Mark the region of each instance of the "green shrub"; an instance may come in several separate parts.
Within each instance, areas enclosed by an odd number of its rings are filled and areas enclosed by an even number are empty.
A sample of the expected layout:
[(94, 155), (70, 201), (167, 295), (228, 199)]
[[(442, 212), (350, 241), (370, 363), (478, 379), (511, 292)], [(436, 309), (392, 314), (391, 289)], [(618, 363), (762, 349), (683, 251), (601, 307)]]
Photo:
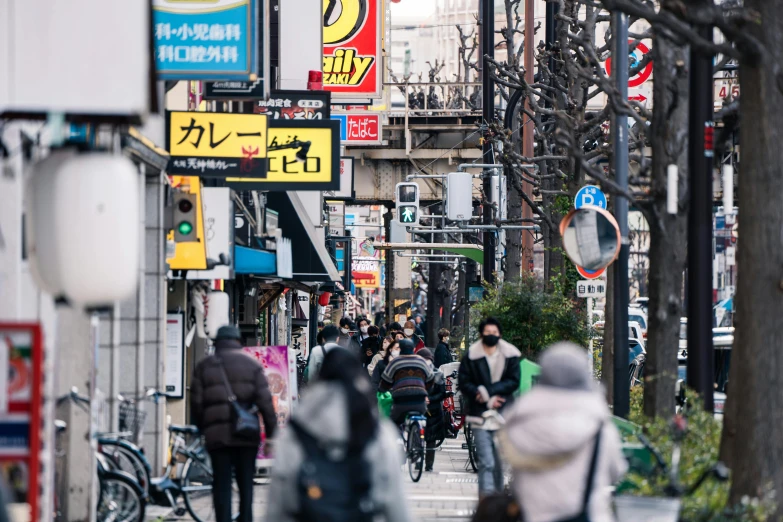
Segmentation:
[(559, 292), (548, 294), (544, 291), (543, 283), (532, 275), (524, 274), (520, 280), (501, 284), (498, 288), (487, 287), (487, 295), (483, 300), (473, 305), (471, 315), (474, 328), (470, 331), (476, 336), (479, 321), (484, 317), (493, 316), (499, 320), (503, 328), (503, 338), (518, 347), (525, 358), (536, 359), (540, 351), (549, 345), (559, 341), (568, 340), (586, 347), (590, 334), (584, 312), (577, 307), (574, 301)]
[[(682, 454), (678, 481), (687, 488), (696, 483), (700, 476), (719, 460), (722, 423), (714, 418), (713, 414), (704, 410), (701, 402), (695, 394), (688, 392), (687, 399), (688, 407), (684, 414), (687, 420), (687, 431), (681, 443)], [(728, 506), (730, 482), (720, 482), (709, 478), (693, 495), (683, 498), (681, 521), (690, 522), (721, 522), (725, 521), (764, 522), (774, 512), (775, 506), (771, 496), (760, 499), (746, 499), (738, 506)], [(643, 387), (636, 387), (631, 389), (631, 411), (630, 420), (641, 425), (653, 446), (657, 448), (670, 466), (673, 447), (671, 422), (663, 419), (649, 421), (642, 412)], [(669, 483), (668, 477), (659, 472), (653, 476), (631, 473), (625, 478), (632, 486), (626, 493), (641, 496), (665, 496), (665, 488)]]

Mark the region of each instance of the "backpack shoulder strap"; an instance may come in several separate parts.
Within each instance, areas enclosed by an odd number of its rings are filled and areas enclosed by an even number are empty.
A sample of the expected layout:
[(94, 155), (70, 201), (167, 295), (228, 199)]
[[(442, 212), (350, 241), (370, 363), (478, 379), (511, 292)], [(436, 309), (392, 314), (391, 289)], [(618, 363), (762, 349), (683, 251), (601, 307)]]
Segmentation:
[(589, 504), (590, 498), (593, 488), (599, 453), (599, 451), (602, 433), (604, 426), (603, 422), (602, 422), (595, 437), (594, 448), (588, 473), (586, 487), (583, 500), (583, 512), (586, 512)]

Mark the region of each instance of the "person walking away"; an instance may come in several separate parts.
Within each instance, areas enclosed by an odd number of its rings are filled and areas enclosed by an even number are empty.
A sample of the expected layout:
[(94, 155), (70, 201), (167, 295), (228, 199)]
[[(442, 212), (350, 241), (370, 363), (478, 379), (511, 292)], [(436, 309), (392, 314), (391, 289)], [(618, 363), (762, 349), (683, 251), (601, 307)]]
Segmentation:
[(315, 346), (311, 351), (305, 375), (306, 382), (310, 383), (316, 379), (320, 371), (326, 353), (330, 350), (336, 348), (342, 348), (337, 342), (340, 333), (336, 326), (332, 325), (328, 325), (319, 333), (323, 340), (323, 344)]
[(449, 345), (450, 331), (442, 327), (438, 332), (439, 342), (435, 350), (434, 357), (434, 365), (437, 369), (446, 364), (453, 362), (451, 352)]
[(403, 331), (405, 338), (410, 340), (414, 346), (414, 352), (417, 352), (421, 349), (425, 347), (424, 341), (415, 332), (415, 324), (409, 320), (404, 325)]
[(386, 368), (391, 361), (400, 355), (400, 350), (399, 341), (392, 340), (387, 348), (385, 356), (379, 361), (377, 363), (374, 369), (371, 377), (371, 381), (374, 391), (382, 393), (380, 389), (381, 378)]
[(401, 456), (397, 442), (398, 434), (389, 420), (378, 420), (376, 399), (366, 374), (359, 361), (345, 350), (332, 350), (326, 354), (319, 380), (303, 396), (299, 406), (288, 425), (279, 436), (269, 490), (266, 522), (372, 522), (379, 518), (387, 522), (408, 522), (410, 517), (399, 467)]
[(362, 355), (361, 360), (363, 367), (367, 368), (372, 361), (373, 357), (380, 351), (382, 341), (379, 335), (379, 330), (377, 326), (372, 325), (367, 328), (367, 331), (369, 336), (362, 341), (361, 350)]
[(494, 440), (494, 433), (499, 427), (492, 418), (486, 419), (483, 414), (490, 410), (500, 410), (513, 400), (513, 394), (518, 390), (520, 382), (520, 364), (521, 353), (517, 348), (502, 339), (501, 325), (497, 319), (490, 317), (481, 321), (478, 330), (481, 338), (470, 347), (460, 364), (458, 380), (458, 385), (467, 407), (466, 418), (473, 430), (478, 459), (479, 498), (504, 490), (504, 484), (502, 466)]
[(232, 522), (232, 475), (237, 479), (240, 501), (239, 522), (252, 522), (253, 479), (255, 472), (255, 461), (259, 444), (258, 436), (245, 438), (236, 434), (232, 399), (243, 408), (255, 406), (262, 417), (267, 438), (274, 438), (277, 428), (277, 420), (271, 394), (263, 368), (255, 359), (242, 351), (241, 336), (239, 329), (233, 326), (223, 326), (218, 330), (215, 343), (215, 353), (199, 362), (195, 369), (191, 385), (191, 418), (204, 437), (212, 464), (214, 481), (212, 490), (216, 522)]
[(417, 354), (425, 359), (434, 373), (434, 377), (433, 382), (428, 391), (427, 420), (425, 438), (427, 447), (425, 457), (425, 471), (432, 472), (436, 453), (436, 448), (441, 441), (445, 439), (446, 433), (445, 420), (443, 406), (443, 402), (446, 397), (446, 389), (445, 378), (443, 374), (438, 368), (434, 366), (434, 354), (427, 348), (423, 348)]
[(434, 373), (423, 358), (414, 354), (414, 345), (410, 340), (406, 339), (399, 342), (400, 350), (400, 355), (391, 360), (382, 374), (379, 388), (379, 392), (392, 391), (393, 404), (390, 418), (398, 426), (402, 425), (409, 413), (416, 413), (425, 414), (428, 397), (427, 389), (434, 380)]
[[(374, 372), (375, 368), (379, 362), (385, 359), (387, 353), (388, 347), (392, 344), (393, 340), (391, 336), (385, 336), (382, 341), (380, 350), (372, 357), (371, 361), (367, 367), (370, 377), (372, 377)], [(377, 385), (375, 388), (377, 389)]]
[(622, 453), (620, 436), (611, 419), (611, 415), (600, 387), (594, 380), (589, 368), (586, 350), (572, 343), (562, 342), (549, 347), (540, 357), (541, 371), (539, 382), (504, 413), (506, 424), (498, 437), (502, 450), (513, 470), (513, 490), (520, 506), (524, 522), (613, 522), (610, 487), (618, 482), (627, 470), (627, 463)]
[(425, 345), (429, 344), (427, 337), (427, 322), (421, 314), (417, 314), (413, 319), (415, 326), (415, 334), (421, 338), (425, 344)]

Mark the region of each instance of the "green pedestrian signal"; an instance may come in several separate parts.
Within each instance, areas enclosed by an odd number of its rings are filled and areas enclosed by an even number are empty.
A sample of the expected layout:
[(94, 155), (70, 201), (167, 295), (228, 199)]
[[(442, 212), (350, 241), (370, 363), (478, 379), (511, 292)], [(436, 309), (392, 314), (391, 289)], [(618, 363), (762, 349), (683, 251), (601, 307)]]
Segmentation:
[(400, 219), (401, 223), (410, 224), (417, 223), (417, 207), (411, 206), (400, 206)]

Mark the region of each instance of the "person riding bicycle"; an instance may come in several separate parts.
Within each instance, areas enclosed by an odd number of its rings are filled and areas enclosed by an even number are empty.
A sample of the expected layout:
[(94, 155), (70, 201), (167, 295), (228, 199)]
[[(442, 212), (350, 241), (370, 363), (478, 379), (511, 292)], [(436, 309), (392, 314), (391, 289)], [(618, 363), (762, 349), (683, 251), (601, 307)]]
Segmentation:
[(414, 355), (414, 345), (409, 339), (399, 341), (400, 355), (390, 361), (383, 373), (378, 391), (391, 391), (393, 400), (391, 419), (398, 426), (403, 424), (408, 414), (413, 413), (425, 414), (427, 410), (428, 394), (428, 388), (434, 380), (435, 374), (425, 359), (418, 355)]
[(540, 357), (541, 371), (538, 383), (504, 412), (505, 428), (498, 437), (502, 451), (514, 472), (513, 489), (525, 522), (563, 522), (587, 520), (594, 522), (613, 522), (610, 486), (618, 481), (628, 468), (622, 452), (620, 436), (611, 419), (611, 415), (600, 386), (594, 381), (585, 349), (566, 341), (549, 347)]
[(446, 432), (443, 406), (443, 402), (446, 397), (446, 389), (445, 378), (443, 374), (438, 368), (434, 366), (434, 355), (427, 347), (419, 350), (418, 355), (422, 357), (427, 361), (435, 376), (428, 395), (429, 403), (427, 409), (427, 419), (425, 437), (427, 447), (425, 463), (425, 471), (432, 472), (435, 458), (435, 448), (446, 436)]

